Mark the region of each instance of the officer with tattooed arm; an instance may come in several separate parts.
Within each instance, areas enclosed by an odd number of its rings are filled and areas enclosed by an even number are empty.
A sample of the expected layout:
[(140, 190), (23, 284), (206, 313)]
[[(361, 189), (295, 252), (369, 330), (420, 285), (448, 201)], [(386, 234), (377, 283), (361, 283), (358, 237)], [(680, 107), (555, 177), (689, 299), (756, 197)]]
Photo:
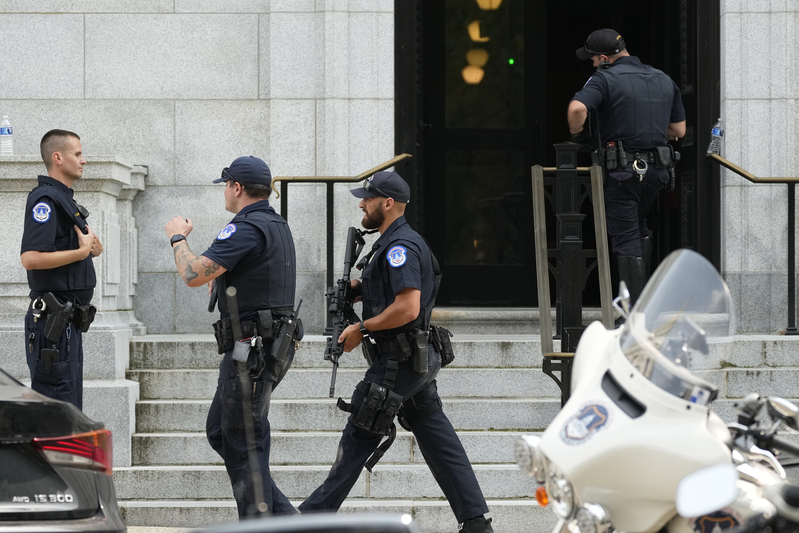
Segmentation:
[[(369, 368), (353, 394), (351, 404), (339, 399), (339, 407), (351, 413), (340, 441), (336, 459), (326, 479), (299, 508), (301, 512), (338, 510), (359, 477), (364, 465), (370, 470), (395, 435), (394, 416), (414, 435), (427, 464), (446, 497), (464, 533), (488, 533), (494, 531), (485, 516), (488, 508), (466, 453), (443, 409), (437, 390), (435, 379), (442, 365), (450, 363), (452, 355), (448, 331), (429, 324), (441, 275), (437, 262), (425, 240), (409, 226), (404, 217), (405, 208), (410, 199), (410, 188), (396, 172), (379, 172), (350, 193), (361, 200), (359, 206), (364, 212), (362, 224), (365, 229), (378, 229), (381, 235), (358, 266), (363, 269), (362, 280), (351, 280), (352, 287), (362, 295), (364, 320), (347, 326), (337, 340), (348, 353), (361, 344)], [(451, 356), (442, 359), (442, 352)], [(384, 436), (389, 439), (381, 445)]]
[[(187, 239), (194, 226), (189, 218), (175, 217), (164, 226), (173, 248), (177, 271), (188, 286), (199, 287), (207, 284), (219, 306), (220, 320), (213, 325), (219, 353), (224, 355), (220, 364), (218, 386), (208, 414), (206, 432), (210, 444), (223, 459), (230, 478), (240, 518), (262, 514), (295, 514), (296, 510), (272, 480), (269, 468), (270, 438), (269, 407), (272, 391), (286, 373), (294, 357), (295, 342), (279, 342), (286, 330), (291, 331), (297, 341), (302, 335), (293, 310), (296, 280), (296, 267), (294, 243), (288, 224), (269, 204), (271, 173), (264, 160), (251, 156), (238, 157), (213, 183), (224, 183), (225, 209), (237, 215), (220, 232), (209, 248), (198, 257), (191, 251)], [(237, 313), (232, 313), (226, 295), (226, 288), (235, 288)], [(254, 443), (248, 444), (248, 431), (254, 432)], [(234, 338), (233, 331), (240, 331), (240, 338)], [(252, 446), (255, 451), (255, 458), (248, 453)], [(242, 422), (242, 411), (249, 413)]]
[(31, 388), (49, 397), (68, 402), (82, 410), (83, 358), (82, 333), (87, 331), (97, 310), (90, 303), (96, 282), (95, 270), (92, 260), (103, 252), (103, 245), (87, 223), (88, 211), (74, 201), (72, 185), (82, 177), (85, 163), (79, 136), (67, 130), (50, 130), (41, 139), (40, 150), (48, 175), (38, 177), (38, 186), (29, 194), (25, 211), (24, 228), (21, 246), (21, 262), (27, 273), (31, 303), (25, 319), (27, 361), (31, 377)]

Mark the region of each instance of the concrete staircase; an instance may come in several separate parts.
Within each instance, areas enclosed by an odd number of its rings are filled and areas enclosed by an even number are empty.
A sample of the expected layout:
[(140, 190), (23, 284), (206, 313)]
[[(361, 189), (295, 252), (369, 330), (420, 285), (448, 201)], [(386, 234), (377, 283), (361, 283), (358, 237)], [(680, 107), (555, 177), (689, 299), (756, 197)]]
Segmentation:
[[(129, 526), (200, 527), (236, 519), (235, 505), (222, 461), (208, 445), (204, 432), (206, 415), (215, 390), (219, 358), (212, 335), (149, 335), (132, 338), (129, 378), (140, 383), (140, 399), (136, 407), (136, 432), (133, 436), (133, 467), (115, 469), (114, 480), (122, 513)], [(512, 449), (514, 440), (522, 431), (542, 430), (560, 409), (558, 388), (542, 371), (538, 336), (509, 334), (498, 336), (456, 334), (456, 361), (439, 374), (438, 382), (446, 413), (458, 432), (487, 498), (496, 531), (523, 532), (551, 530), (555, 515), (537, 505), (533, 497), (536, 485), (514, 465)], [(338, 442), (347, 414), (335, 408), (335, 400), (327, 397), (332, 366), (322, 358), (326, 338), (307, 335), (297, 353), (293, 367), (273, 395), (270, 413), (272, 432), (271, 470), (278, 486), (297, 505), (324, 480), (335, 457)], [(412, 513), (424, 532), (456, 532), (457, 521), (422, 458), (412, 434), (400, 429), (395, 443), (371, 474), (364, 470), (341, 511), (391, 511)], [(365, 372), (365, 362), (358, 352), (344, 356), (338, 375), (337, 394), (348, 398)]]
[[(140, 382), (140, 399), (136, 408), (136, 432), (133, 436), (133, 467), (116, 469), (114, 479), (122, 511), (128, 526), (200, 527), (236, 519), (235, 505), (224, 467), (205, 439), (205, 419), (216, 385), (218, 356), (212, 335), (149, 335), (132, 338), (129, 379)], [(550, 532), (555, 522), (552, 510), (541, 509), (532, 497), (536, 484), (514, 466), (512, 448), (515, 437), (522, 432), (543, 430), (559, 410), (559, 392), (553, 381), (542, 373), (539, 336), (519, 334), (538, 325), (536, 318), (524, 310), (514, 310), (503, 320), (493, 315), (495, 333), (477, 329), (464, 311), (442, 313), (438, 320), (455, 330), (455, 362), (439, 374), (439, 387), (445, 410), (463, 442), (489, 504), (496, 532)], [(294, 365), (273, 396), (270, 417), (273, 433), (271, 470), (278, 485), (296, 505), (323, 481), (335, 457), (340, 432), (347, 415), (335, 407), (335, 400), (327, 398), (331, 368), (322, 358), (325, 339), (321, 336), (307, 336), (296, 356)], [(722, 388), (714, 408), (726, 421), (732, 420), (732, 403), (750, 391), (799, 399), (799, 338), (781, 336), (739, 336), (711, 346), (710, 357), (693, 363), (693, 369)], [(400, 429), (396, 442), (371, 474), (364, 470), (341, 511), (391, 511), (412, 513), (424, 532), (455, 532), (458, 524), (422, 458), (411, 434)], [(337, 393), (347, 398), (364, 374), (365, 363), (358, 352), (344, 356), (338, 376)]]

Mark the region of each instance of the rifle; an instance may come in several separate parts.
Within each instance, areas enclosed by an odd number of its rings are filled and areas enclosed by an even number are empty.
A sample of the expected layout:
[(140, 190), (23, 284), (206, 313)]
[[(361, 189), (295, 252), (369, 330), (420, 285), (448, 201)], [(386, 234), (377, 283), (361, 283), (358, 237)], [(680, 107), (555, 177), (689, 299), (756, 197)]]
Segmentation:
[(348, 230), (344, 261), (343, 275), (337, 282), (336, 286), (328, 288), (326, 295), (330, 300), (328, 311), (332, 328), (332, 336), (327, 338), (327, 344), (324, 355), (324, 360), (332, 361), (333, 369), (329, 394), (330, 398), (334, 397), (337, 372), (340, 357), (343, 353), (343, 343), (338, 342), (339, 337), (347, 326), (360, 320), (354, 311), (353, 304), (356, 295), (351, 285), (350, 273), (353, 265), (360, 254), (365, 244), (363, 235), (375, 232), (360, 230), (350, 226)]

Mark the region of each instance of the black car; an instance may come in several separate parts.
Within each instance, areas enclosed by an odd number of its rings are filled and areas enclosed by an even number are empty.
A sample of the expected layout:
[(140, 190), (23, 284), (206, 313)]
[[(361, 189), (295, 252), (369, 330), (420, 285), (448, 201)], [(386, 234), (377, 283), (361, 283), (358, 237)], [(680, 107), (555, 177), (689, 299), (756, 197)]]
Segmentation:
[(126, 528), (119, 511), (112, 479), (112, 435), (101, 423), (91, 420), (73, 405), (48, 398), (32, 390), (0, 370), (0, 533), (61, 531), (124, 532)]

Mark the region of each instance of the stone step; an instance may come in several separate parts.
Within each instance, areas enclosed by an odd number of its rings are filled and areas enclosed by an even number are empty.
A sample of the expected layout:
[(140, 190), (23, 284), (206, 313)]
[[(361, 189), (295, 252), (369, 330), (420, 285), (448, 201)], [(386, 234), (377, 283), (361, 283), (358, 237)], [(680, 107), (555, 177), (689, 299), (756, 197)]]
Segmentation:
[[(560, 409), (560, 401), (553, 399), (492, 399), (444, 398), (444, 410), (456, 430), (493, 430), (506, 431), (523, 429), (529, 431), (546, 427)], [(147, 400), (136, 403), (136, 433), (204, 432), (206, 418), (210, 405), (210, 400)], [(334, 431), (343, 429), (348, 414), (337, 408), (333, 399), (307, 399), (303, 400), (272, 400), (269, 417), (272, 428), (283, 431)]]
[[(232, 498), (231, 483), (224, 466), (149, 466), (118, 468), (114, 470), (114, 484), (118, 499), (141, 500), (197, 499), (202, 500)], [(443, 500), (444, 496), (426, 465), (390, 465), (378, 464), (371, 473), (364, 469), (349, 496), (356, 498), (389, 499), (402, 499), (411, 495), (415, 498)], [(530, 497), (536, 487), (532, 479), (514, 464), (498, 465), (475, 465), (474, 470), (485, 498), (510, 499)], [(270, 472), (277, 485), (289, 499), (306, 497), (325, 481), (331, 465), (283, 466), (270, 465)]]
[[(453, 308), (443, 307), (436, 307), (433, 312), (432, 321), (436, 325), (445, 327), (457, 335), (464, 334), (499, 335), (540, 334), (540, 314), (538, 308), (457, 307)], [(601, 308), (584, 308), (582, 312), (583, 323), (588, 324), (593, 321), (601, 319)], [(551, 318), (553, 326), (557, 322), (554, 307), (551, 311)]]
[[(553, 380), (539, 369), (480, 369), (447, 367), (438, 374), (439, 393), (444, 397), (510, 398), (523, 397), (545, 398), (559, 396), (559, 389)], [(136, 370), (127, 372), (127, 379), (140, 383), (139, 399), (212, 399), (216, 390), (218, 370)], [(292, 368), (273, 393), (272, 399), (328, 398), (332, 369)], [(337, 372), (336, 390), (339, 395), (350, 396), (358, 382), (364, 378), (365, 369), (347, 369)]]
[[(209, 445), (204, 432), (189, 433), (153, 433), (133, 435), (133, 465), (169, 465), (222, 464), (221, 458)], [(323, 464), (330, 465), (335, 459), (341, 432), (340, 431), (320, 432), (272, 432), (272, 442), (270, 464), (276, 465)], [(460, 431), (458, 436), (472, 464), (492, 464), (513, 462), (513, 443), (520, 432)], [(412, 434), (398, 427), (396, 440), (379, 464), (423, 464), (424, 460)]]
[[(219, 500), (119, 500), (120, 510), (127, 526), (146, 526), (200, 528), (214, 524), (237, 521), (235, 502), (231, 499)], [(452, 533), (457, 531), (457, 522), (447, 502), (442, 500), (403, 499), (397, 500), (380, 500), (349, 498), (343, 504), (340, 512), (389, 512), (410, 513), (414, 518), (421, 531), (428, 533)], [(532, 497), (528, 499), (512, 500), (487, 500), (494, 530), (503, 533), (518, 533), (547, 532), (553, 529), (557, 519), (551, 509), (541, 508)], [(531, 496), (536, 486), (530, 480)], [(296, 508), (302, 500), (291, 500)]]
[[(132, 337), (130, 345), (130, 369), (217, 369), (222, 356), (218, 352), (213, 335), (186, 334), (182, 335), (151, 335)], [(456, 358), (451, 366), (455, 368), (541, 368), (540, 337), (533, 335), (458, 335), (453, 339)], [(293, 368), (319, 368), (331, 371), (331, 363), (323, 359), (327, 338), (320, 335), (306, 335), (296, 353)], [(340, 368), (365, 368), (366, 364), (358, 348), (340, 359)], [(559, 349), (559, 341), (555, 341), (555, 350)]]

